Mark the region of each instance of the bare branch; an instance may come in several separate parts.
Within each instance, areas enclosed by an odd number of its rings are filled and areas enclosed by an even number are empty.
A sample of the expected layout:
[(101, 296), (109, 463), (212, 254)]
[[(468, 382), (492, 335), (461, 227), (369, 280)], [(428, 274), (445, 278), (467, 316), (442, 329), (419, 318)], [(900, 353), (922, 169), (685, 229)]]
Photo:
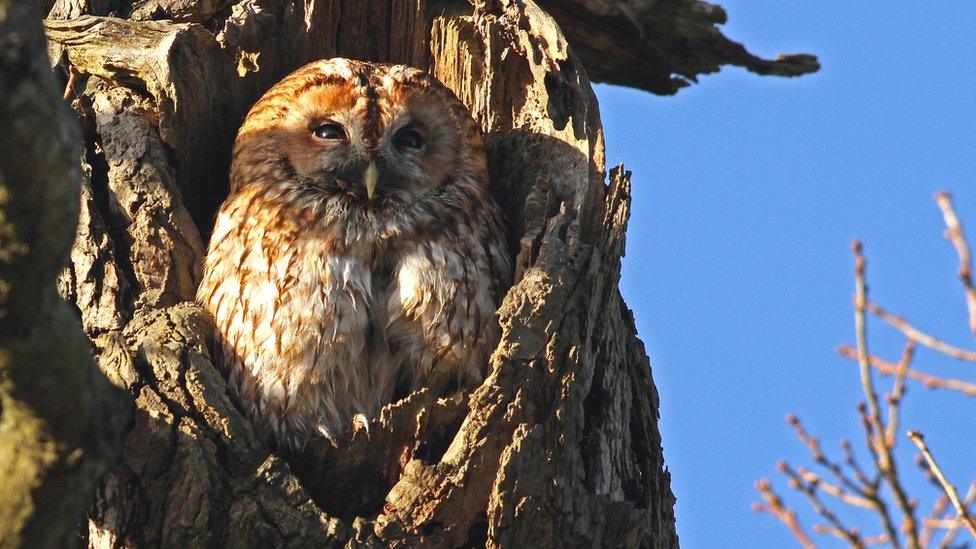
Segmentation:
[[(962, 525), (958, 518), (952, 521), (953, 523), (946, 532), (939, 544), (939, 549), (949, 549), (954, 541)], [(967, 509), (973, 505), (974, 501), (976, 501), (976, 482), (971, 484), (965, 500), (964, 505)], [(949, 499), (947, 495), (945, 499)]]
[[(892, 454), (893, 440), (890, 446), (885, 439), (886, 428), (881, 418), (877, 394), (873, 383), (871, 366), (867, 343), (865, 312), (868, 306), (865, 272), (866, 262), (860, 241), (855, 240), (852, 245), (855, 256), (855, 266), (854, 270), (856, 287), (855, 302), (855, 326), (857, 346), (857, 359), (860, 366), (861, 385), (867, 399), (868, 413), (867, 418), (874, 436), (868, 438), (874, 440), (878, 456), (877, 465), (904, 516), (903, 530), (907, 539), (907, 544), (910, 549), (918, 549), (918, 534), (913, 505), (909, 500), (898, 476), (896, 464)], [(897, 547), (896, 535), (892, 532), (888, 532), (893, 546)]]
[(959, 518), (974, 537), (976, 537), (976, 520), (970, 514), (968, 510), (968, 506), (961, 500), (955, 486), (949, 482), (935, 460), (924, 440), (924, 436), (919, 431), (908, 431), (907, 435), (912, 441), (918, 447), (928, 464), (930, 469), (939, 481), (943, 489), (958, 513)]
[[(872, 458), (872, 464), (879, 470), (879, 462), (880, 458), (878, 449), (876, 444), (877, 440), (874, 434), (874, 429), (867, 412), (867, 405), (863, 402), (859, 402), (856, 407), (865, 436), (866, 445)], [(876, 487), (880, 481), (880, 475), (869, 483)]]
[(933, 473), (925, 459), (922, 455), (915, 455), (914, 460), (916, 464), (925, 476), (927, 481), (934, 486), (941, 489), (941, 485), (936, 477)]
[(840, 464), (830, 460), (823, 452), (818, 438), (809, 434), (803, 426), (799, 418), (793, 414), (788, 414), (786, 420), (791, 426), (802, 443), (810, 449), (814, 461), (830, 471), (838, 481), (841, 484), (857, 494), (863, 495), (863, 491), (861, 486), (844, 473), (843, 469)]
[(959, 531), (959, 527), (954, 529), (948, 530), (938, 545), (939, 549), (953, 549), (953, 543)]
[(813, 527), (814, 532), (819, 534), (832, 536), (847, 542), (852, 548), (862, 548), (866, 546), (858, 536), (855, 541), (851, 541), (850, 535), (859, 536), (859, 532), (856, 530), (849, 532), (832, 526), (820, 524), (815, 524)]
[(900, 331), (907, 337), (948, 356), (967, 362), (976, 362), (976, 352), (959, 348), (941, 341), (934, 337), (919, 330), (907, 322), (903, 317), (891, 314), (873, 302), (866, 302), (866, 309), (879, 318)]
[[(964, 522), (956, 516), (951, 518), (931, 519), (926, 519), (926, 524), (931, 526), (934, 529), (942, 529), (946, 530), (958, 528), (964, 526)], [(945, 501), (948, 501), (947, 497)]]
[(753, 511), (772, 515), (781, 521), (791, 532), (800, 544), (806, 549), (815, 549), (816, 546), (805, 532), (796, 517), (796, 513), (784, 506), (781, 498), (772, 491), (771, 482), (767, 479), (756, 480), (755, 487), (765, 500), (766, 504), (758, 503), (754, 503), (752, 507)]
[(920, 536), (920, 545), (923, 547), (929, 547), (936, 529), (941, 527), (936, 525), (944, 515), (947, 509), (949, 501), (947, 496), (943, 495), (936, 499), (929, 517), (923, 521), (923, 527)]
[(856, 289), (855, 298), (855, 328), (857, 347), (857, 359), (860, 365), (862, 391), (866, 395), (869, 412), (869, 420), (876, 436), (880, 436), (882, 431), (879, 427), (881, 422), (877, 395), (872, 378), (867, 342), (865, 312), (867, 304), (867, 288), (865, 280), (866, 261), (862, 251), (862, 243), (856, 239), (851, 245), (855, 255), (855, 269), (854, 267)]
[[(934, 502), (931, 512), (920, 525), (915, 516), (917, 501), (909, 498), (898, 472), (894, 454), (908, 379), (919, 381), (928, 389), (937, 388), (957, 391), (976, 397), (976, 383), (936, 376), (912, 369), (916, 347), (921, 344), (958, 360), (976, 362), (976, 352), (952, 346), (915, 328), (902, 317), (891, 314), (869, 299), (866, 278), (866, 261), (861, 243), (855, 239), (852, 246), (855, 257), (855, 346), (842, 346), (837, 350), (840, 354), (857, 362), (865, 401), (858, 403), (857, 409), (873, 467), (862, 468), (849, 441), (842, 441), (843, 461), (833, 461), (824, 453), (819, 439), (807, 432), (798, 418), (791, 414), (786, 417), (799, 439), (811, 452), (814, 461), (832, 473), (837, 482), (827, 481), (817, 473), (801, 468), (793, 469), (785, 462), (780, 462), (777, 469), (790, 479), (790, 487), (804, 494), (818, 514), (826, 520), (827, 524), (815, 524), (812, 529), (816, 533), (838, 537), (854, 547), (887, 544), (897, 548), (902, 542), (910, 549), (930, 546), (937, 531), (946, 530), (939, 547), (950, 547), (958, 531), (964, 526), (976, 537), (976, 523), (969, 510), (976, 499), (976, 481), (962, 502), (953, 486), (949, 484), (917, 432), (910, 431), (909, 436), (924, 454), (915, 460), (930, 482), (941, 487), (947, 493)], [(935, 196), (946, 220), (946, 236), (955, 246), (960, 259), (959, 276), (965, 288), (971, 327), (976, 334), (976, 291), (973, 284), (970, 252), (948, 193), (940, 193)], [(867, 321), (868, 312), (902, 332), (907, 338), (901, 357), (896, 364), (871, 354), (868, 347)], [(859, 529), (845, 527), (838, 516), (821, 501), (820, 491), (848, 505), (875, 510), (880, 518), (885, 532), (875, 536), (862, 536)], [(883, 416), (873, 371), (882, 376), (895, 376), (891, 391), (884, 395), (887, 409)], [(902, 515), (901, 527), (897, 528), (888, 508), (896, 504)], [(891, 502), (882, 496), (881, 479), (891, 492)], [(951, 501), (959, 516), (952, 517), (948, 506)]]
[[(970, 396), (976, 396), (976, 384), (962, 380), (949, 378), (943, 378), (915, 370), (909, 369), (905, 373), (906, 377), (920, 382), (928, 389), (937, 388), (958, 391)], [(875, 356), (870, 356), (870, 364), (884, 375), (897, 375), (898, 366)], [(838, 352), (845, 357), (857, 360), (856, 350), (849, 346), (838, 347)]]
[(864, 546), (883, 545), (889, 543), (889, 537), (885, 534), (879, 534), (879, 535), (863, 538)]
[[(808, 484), (829, 494), (850, 505), (874, 510), (878, 515), (886, 532), (887, 538), (895, 539), (896, 530), (887, 507), (878, 491), (879, 478), (869, 480), (855, 459), (849, 441), (842, 442), (846, 457), (845, 461), (854, 472), (856, 481), (851, 479), (844, 471), (840, 464), (829, 459), (823, 452), (818, 438), (808, 433), (797, 416), (789, 414), (786, 419), (793, 428), (797, 436), (811, 451), (814, 460), (832, 473), (841, 485), (829, 483), (810, 471), (801, 468), (797, 472)], [(779, 471), (785, 472), (786, 465), (781, 462)], [(872, 453), (875, 457), (873, 461), (877, 467), (877, 453)], [(870, 445), (872, 437), (868, 435)], [(866, 427), (870, 428), (869, 423), (865, 423)]]
[[(889, 543), (889, 537), (885, 534), (864, 538), (860, 538), (857, 544), (851, 543), (847, 537), (847, 533), (834, 527), (820, 524), (816, 524), (813, 528), (816, 533), (831, 535), (847, 542), (853, 547), (866, 547), (876, 545), (881, 545)], [(858, 535), (860, 534), (856, 528), (851, 530)]]
[(846, 439), (841, 441), (841, 446), (845, 454), (845, 462), (851, 469), (854, 473), (856, 480), (865, 486), (869, 487), (873, 490), (876, 484), (869, 480), (857, 460), (850, 442)]
[(887, 428), (885, 432), (885, 442), (889, 447), (893, 447), (895, 443), (895, 437), (897, 432), (899, 421), (900, 404), (905, 392), (905, 380), (909, 366), (914, 358), (914, 351), (917, 343), (911, 339), (907, 339), (902, 358), (896, 366), (895, 381), (892, 390), (886, 397), (888, 404), (888, 421)]
[(950, 194), (946, 190), (935, 194), (934, 198), (942, 212), (946, 228), (945, 236), (955, 247), (960, 261), (958, 275), (964, 287), (969, 318), (969, 326), (972, 332), (976, 335), (976, 289), (973, 284), (971, 254), (964, 235), (961, 223), (955, 213)]
[[(845, 527), (837, 516), (820, 498), (818, 494), (818, 484), (807, 482), (799, 472), (792, 469), (786, 461), (780, 461), (777, 465), (777, 470), (782, 473), (790, 479), (790, 487), (804, 494), (811, 504), (817, 514), (827, 520), (830, 525), (829, 532), (818, 532), (823, 533), (838, 534), (853, 547), (864, 547), (858, 529)], [(815, 526), (815, 531), (819, 530)]]
[(857, 494), (853, 494), (847, 491), (842, 487), (828, 482), (812, 471), (800, 467), (796, 472), (809, 484), (849, 505), (872, 510), (876, 509), (874, 502), (870, 499), (862, 496)]

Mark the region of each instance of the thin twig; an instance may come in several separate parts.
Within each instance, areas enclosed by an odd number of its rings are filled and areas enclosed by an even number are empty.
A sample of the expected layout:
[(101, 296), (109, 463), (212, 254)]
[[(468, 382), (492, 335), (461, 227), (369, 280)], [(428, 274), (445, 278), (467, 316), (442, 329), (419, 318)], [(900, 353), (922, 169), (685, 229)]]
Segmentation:
[(874, 510), (875, 508), (874, 502), (867, 498), (860, 495), (860, 490), (855, 494), (850, 493), (842, 487), (831, 483), (821, 478), (814, 472), (800, 467), (797, 472), (806, 482), (828, 494), (849, 505)]
[(823, 452), (818, 438), (809, 434), (803, 426), (799, 418), (793, 414), (788, 414), (785, 419), (793, 428), (800, 441), (810, 449), (814, 461), (822, 466), (832, 473), (839, 483), (855, 493), (863, 495), (863, 490), (860, 485), (845, 474), (842, 467), (837, 463), (830, 460)]
[[(878, 468), (878, 463), (880, 459), (873, 427), (867, 412), (867, 405), (863, 402), (859, 402), (856, 407), (864, 433), (867, 447), (871, 456), (872, 463)], [(869, 483), (876, 487), (880, 482), (880, 473), (876, 478)]]
[(916, 343), (913, 339), (908, 339), (905, 346), (902, 357), (896, 366), (895, 377), (895, 381), (891, 392), (887, 395), (886, 399), (888, 403), (888, 421), (885, 436), (885, 442), (889, 447), (893, 447), (895, 443), (895, 437), (898, 429), (899, 419), (900, 404), (905, 392), (905, 380), (909, 366), (913, 360)]
[(953, 543), (960, 529), (959, 528), (955, 528), (946, 531), (938, 546), (939, 549), (953, 549), (954, 546)]
[(923, 455), (916, 455), (914, 459), (915, 463), (925, 476), (928, 482), (937, 488), (941, 490), (941, 485), (931, 470)]
[(937, 498), (933, 506), (932, 512), (930, 513), (929, 518), (923, 521), (923, 527), (920, 536), (920, 545), (923, 547), (928, 547), (937, 528), (941, 527), (937, 525), (937, 521), (940, 521), (946, 512), (949, 502), (948, 497), (943, 494)]
[(817, 533), (831, 535), (848, 542), (852, 547), (866, 547), (876, 545), (880, 545), (889, 543), (889, 537), (885, 534), (881, 534), (876, 536), (861, 538), (860, 534), (856, 528), (852, 529), (852, 532), (858, 535), (858, 544), (855, 545), (848, 540), (846, 532), (830, 526), (819, 524), (815, 524), (813, 530)]
[[(962, 525), (957, 518), (954, 522), (953, 526), (948, 529), (940, 542), (939, 547), (941, 549), (949, 549), (952, 545)], [(963, 503), (965, 508), (970, 508), (976, 500), (976, 482), (973, 482), (970, 487), (965, 500)]]
[[(790, 413), (786, 419), (793, 428), (798, 438), (810, 449), (814, 460), (832, 473), (841, 485), (836, 485), (823, 480), (816, 474), (801, 468), (794, 474), (783, 461), (779, 464), (779, 470), (790, 476), (794, 485), (800, 484), (795, 477), (797, 473), (813, 488), (818, 488), (847, 504), (873, 510), (877, 513), (886, 532), (883, 539), (896, 539), (893, 545), (897, 547), (896, 530), (887, 506), (878, 491), (879, 479), (869, 481), (857, 463), (849, 444), (841, 442), (847, 456), (847, 462), (851, 467), (858, 482), (851, 479), (839, 464), (829, 459), (822, 450), (819, 439), (806, 431), (798, 417)], [(835, 534), (839, 531), (847, 531), (842, 528), (829, 532)], [(855, 540), (868, 546), (866, 540)], [(854, 538), (847, 539), (850, 543), (855, 544)], [(870, 434), (870, 422), (865, 422), (868, 427)], [(869, 434), (869, 445), (873, 437)]]
[(856, 479), (863, 485), (868, 486), (872, 486), (872, 482), (867, 477), (857, 460), (850, 442), (846, 439), (841, 441), (841, 446), (845, 454), (845, 462), (851, 469), (854, 473)]
[(857, 528), (848, 528), (843, 525), (838, 517), (819, 497), (817, 485), (806, 481), (799, 473), (791, 468), (787, 462), (781, 460), (777, 465), (777, 470), (782, 473), (790, 479), (790, 487), (804, 494), (816, 512), (830, 523), (831, 527), (837, 532), (841, 533), (843, 538), (853, 547), (863, 547), (864, 545)]
[[(906, 379), (918, 380), (927, 388), (949, 389), (976, 397), (976, 383), (934, 376), (911, 368), (917, 344), (922, 344), (950, 357), (976, 364), (976, 352), (953, 346), (917, 329), (903, 318), (889, 313), (868, 298), (866, 278), (866, 261), (861, 243), (855, 240), (852, 247), (855, 255), (855, 347), (840, 347), (839, 353), (858, 362), (864, 400), (857, 408), (876, 474), (869, 479), (869, 471), (861, 467), (849, 442), (841, 441), (845, 456), (843, 462), (831, 460), (823, 451), (818, 438), (807, 433), (798, 419), (792, 415), (786, 417), (801, 441), (811, 451), (814, 460), (833, 474), (837, 481), (833, 483), (804, 468), (794, 470), (784, 461), (777, 468), (790, 479), (790, 487), (804, 494), (815, 510), (828, 524), (814, 524), (813, 532), (839, 537), (854, 547), (883, 544), (898, 548), (901, 540), (881, 493), (882, 478), (903, 516), (900, 530), (909, 549), (930, 546), (937, 530), (946, 530), (939, 547), (950, 547), (958, 531), (964, 526), (976, 538), (976, 522), (969, 510), (976, 500), (976, 481), (970, 488), (964, 502), (939, 468), (919, 433), (910, 430), (908, 435), (923, 454), (916, 460), (931, 482), (939, 485), (946, 492), (935, 503), (930, 515), (923, 520), (921, 534), (915, 515), (917, 503), (909, 499), (900, 479), (893, 453), (901, 420), (901, 406), (906, 390)], [(959, 277), (965, 289), (970, 328), (976, 334), (976, 289), (973, 282), (971, 254), (948, 193), (938, 193), (935, 198), (943, 214), (947, 229), (945, 235), (955, 247), (960, 260)], [(899, 330), (908, 338), (901, 358), (896, 364), (868, 353), (867, 318), (868, 312)], [(819, 496), (821, 491), (846, 504), (875, 510), (881, 519), (884, 533), (871, 537), (863, 537), (858, 528), (846, 528), (835, 513), (826, 506)], [(768, 503), (754, 503), (753, 510), (774, 515), (789, 528), (804, 547), (812, 547), (813, 543), (799, 525), (794, 511), (787, 509), (772, 491), (768, 480), (760, 480), (756, 486)], [(886, 394), (887, 412), (883, 417), (873, 377), (874, 369), (882, 376), (893, 375), (895, 379), (890, 393)], [(948, 506), (951, 502), (958, 516), (949, 516)]]
[[(877, 427), (880, 423), (880, 413), (877, 395), (873, 383), (867, 343), (865, 311), (867, 304), (867, 289), (865, 279), (866, 260), (862, 252), (862, 243), (856, 239), (852, 245), (855, 256), (855, 280), (856, 284), (855, 303), (855, 324), (857, 359), (860, 365), (862, 389), (866, 397), (869, 411), (869, 419), (873, 427)], [(880, 435), (881, 430), (875, 429), (876, 435)]]
[[(945, 517), (949, 499), (943, 489), (943, 493), (935, 502), (932, 513), (924, 522), (923, 536), (925, 540), (921, 546), (926, 547), (930, 544), (935, 529), (942, 529), (946, 530), (938, 546), (941, 549), (947, 549), (951, 547), (959, 529), (963, 526), (963, 522), (957, 517)], [(916, 464), (926, 477), (929, 482), (941, 490), (942, 485), (924, 455), (919, 454), (915, 456)], [(976, 481), (970, 487), (963, 504), (966, 509), (970, 508), (976, 498)], [(929, 536), (924, 536), (927, 531)]]
[(879, 535), (868, 537), (863, 538), (863, 541), (866, 546), (881, 545), (889, 543), (889, 537), (885, 534), (879, 534)]
[[(846, 542), (852, 547), (856, 549), (865, 548), (865, 543), (860, 538), (859, 532), (854, 528), (851, 532), (836, 527), (820, 524), (814, 524), (813, 529), (814, 532), (820, 534), (833, 536)], [(851, 541), (853, 535), (855, 541)]]
[[(860, 368), (862, 389), (867, 399), (868, 413), (867, 418), (871, 425), (876, 442), (878, 457), (877, 465), (904, 516), (903, 532), (905, 532), (909, 549), (918, 549), (918, 529), (913, 507), (906, 494), (898, 477), (896, 464), (892, 454), (892, 448), (884, 439), (886, 430), (880, 412), (877, 394), (873, 384), (872, 371), (868, 349), (866, 328), (867, 288), (865, 277), (866, 262), (860, 241), (855, 240), (852, 245), (855, 256), (855, 266), (854, 270), (856, 287), (855, 302), (855, 325), (857, 348), (857, 358)], [(889, 530), (889, 524), (885, 523), (885, 527), (893, 546), (898, 547), (896, 533)]]
[(946, 494), (955, 508), (959, 518), (975, 538), (976, 536), (976, 520), (969, 514), (968, 507), (960, 498), (956, 489), (946, 478), (943, 472), (938, 465), (925, 442), (922, 434), (917, 431), (908, 431), (907, 435), (912, 440), (922, 453), (929, 465), (929, 467), (940, 483)]
[(973, 284), (971, 255), (963, 232), (962, 225), (955, 213), (950, 194), (946, 190), (935, 194), (935, 199), (942, 212), (946, 228), (945, 236), (955, 247), (960, 261), (958, 275), (964, 287), (969, 318), (969, 325), (972, 332), (976, 335), (976, 289)]
[(900, 331), (907, 337), (948, 356), (967, 362), (976, 362), (976, 352), (963, 349), (946, 343), (926, 333), (922, 332), (907, 322), (903, 317), (891, 314), (873, 302), (867, 302), (866, 307), (869, 312)]
[[(846, 440), (841, 440), (841, 446), (845, 454), (845, 462), (851, 469), (860, 484), (860, 493), (871, 505), (880, 519), (885, 532), (886, 539), (895, 539), (892, 545), (897, 547), (897, 538), (892, 538), (896, 530), (887, 505), (879, 492), (880, 472), (873, 480), (869, 479), (856, 459), (851, 443)], [(872, 446), (873, 442), (872, 430), (867, 415), (866, 406), (860, 402), (858, 409), (866, 435), (867, 443), (872, 453), (874, 466), (878, 467), (878, 457)]]
[(964, 522), (957, 517), (950, 518), (932, 519), (927, 519), (924, 521), (934, 529), (940, 529), (947, 530), (964, 526)]
[(815, 549), (816, 546), (805, 532), (796, 517), (796, 513), (788, 509), (784, 506), (780, 497), (774, 493), (771, 486), (771, 482), (767, 479), (762, 479), (755, 482), (755, 487), (760, 493), (765, 500), (767, 504), (754, 503), (752, 507), (753, 511), (769, 514), (777, 518), (789, 529), (800, 544), (806, 549)]
[[(962, 380), (950, 378), (943, 378), (915, 370), (909, 369), (905, 373), (907, 378), (921, 382), (926, 389), (944, 389), (958, 391), (968, 396), (976, 396), (976, 384)], [(897, 375), (898, 365), (897, 365), (875, 356), (870, 356), (870, 364), (884, 375)], [(857, 351), (849, 346), (842, 346), (838, 348), (838, 353), (847, 358), (857, 360)]]

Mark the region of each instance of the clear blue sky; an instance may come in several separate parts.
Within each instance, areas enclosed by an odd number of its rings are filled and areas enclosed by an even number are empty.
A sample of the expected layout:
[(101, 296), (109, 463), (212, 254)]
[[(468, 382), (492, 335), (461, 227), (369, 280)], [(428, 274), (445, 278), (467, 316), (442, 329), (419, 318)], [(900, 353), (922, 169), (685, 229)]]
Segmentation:
[[(955, 344), (976, 348), (967, 328), (953, 249), (942, 237), (941, 216), (930, 196), (943, 187), (954, 192), (957, 208), (976, 246), (976, 42), (973, 31), (976, 3), (958, 0), (921, 4), (913, 2), (824, 2), (781, 0), (723, 0), (730, 19), (724, 31), (760, 55), (805, 51), (819, 55), (823, 68), (818, 74), (797, 79), (762, 78), (730, 67), (669, 98), (626, 89), (597, 85), (607, 137), (609, 163), (624, 162), (634, 173), (634, 203), (621, 286), (648, 349), (660, 395), (665, 455), (677, 500), (678, 529), (683, 547), (790, 547), (794, 540), (774, 518), (750, 512), (755, 478), (770, 476), (809, 528), (815, 517), (774, 471), (776, 460), (785, 457), (795, 466), (813, 464), (782, 418), (795, 411), (836, 455), (839, 439), (862, 440), (853, 405), (861, 398), (855, 366), (835, 354), (836, 345), (853, 342), (850, 239), (858, 237), (865, 241), (872, 298)], [(976, 474), (976, 401), (957, 394), (930, 392), (913, 383), (905, 403), (904, 427), (922, 429), (950, 477), (964, 489)], [(896, 453), (911, 489), (927, 507), (935, 495), (914, 467), (910, 442), (902, 436)], [(900, 354), (903, 338), (876, 322), (869, 325), (872, 350), (893, 360)], [(976, 367), (919, 352), (917, 367), (976, 380)], [(859, 521), (870, 535), (878, 532), (877, 522), (870, 516)], [(818, 536), (825, 547), (841, 546)]]

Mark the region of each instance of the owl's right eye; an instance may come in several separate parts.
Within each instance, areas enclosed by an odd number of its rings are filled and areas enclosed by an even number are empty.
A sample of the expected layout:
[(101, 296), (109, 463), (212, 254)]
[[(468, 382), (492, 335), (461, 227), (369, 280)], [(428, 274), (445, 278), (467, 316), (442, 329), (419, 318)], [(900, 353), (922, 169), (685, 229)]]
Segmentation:
[(326, 140), (342, 140), (346, 139), (346, 133), (342, 126), (336, 123), (329, 122), (321, 125), (313, 129), (313, 133), (316, 138)]

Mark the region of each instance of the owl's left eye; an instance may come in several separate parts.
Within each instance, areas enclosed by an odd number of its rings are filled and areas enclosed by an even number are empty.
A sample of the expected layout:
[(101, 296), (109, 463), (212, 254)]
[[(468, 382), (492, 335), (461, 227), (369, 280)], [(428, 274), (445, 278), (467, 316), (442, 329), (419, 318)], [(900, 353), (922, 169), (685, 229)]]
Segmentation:
[(336, 123), (329, 122), (321, 125), (313, 129), (313, 133), (317, 138), (327, 140), (341, 140), (346, 139), (346, 133), (342, 126)]
[(421, 133), (415, 129), (410, 128), (406, 128), (397, 132), (393, 140), (395, 145), (400, 148), (404, 148), (418, 150), (422, 148), (424, 143), (424, 139)]

